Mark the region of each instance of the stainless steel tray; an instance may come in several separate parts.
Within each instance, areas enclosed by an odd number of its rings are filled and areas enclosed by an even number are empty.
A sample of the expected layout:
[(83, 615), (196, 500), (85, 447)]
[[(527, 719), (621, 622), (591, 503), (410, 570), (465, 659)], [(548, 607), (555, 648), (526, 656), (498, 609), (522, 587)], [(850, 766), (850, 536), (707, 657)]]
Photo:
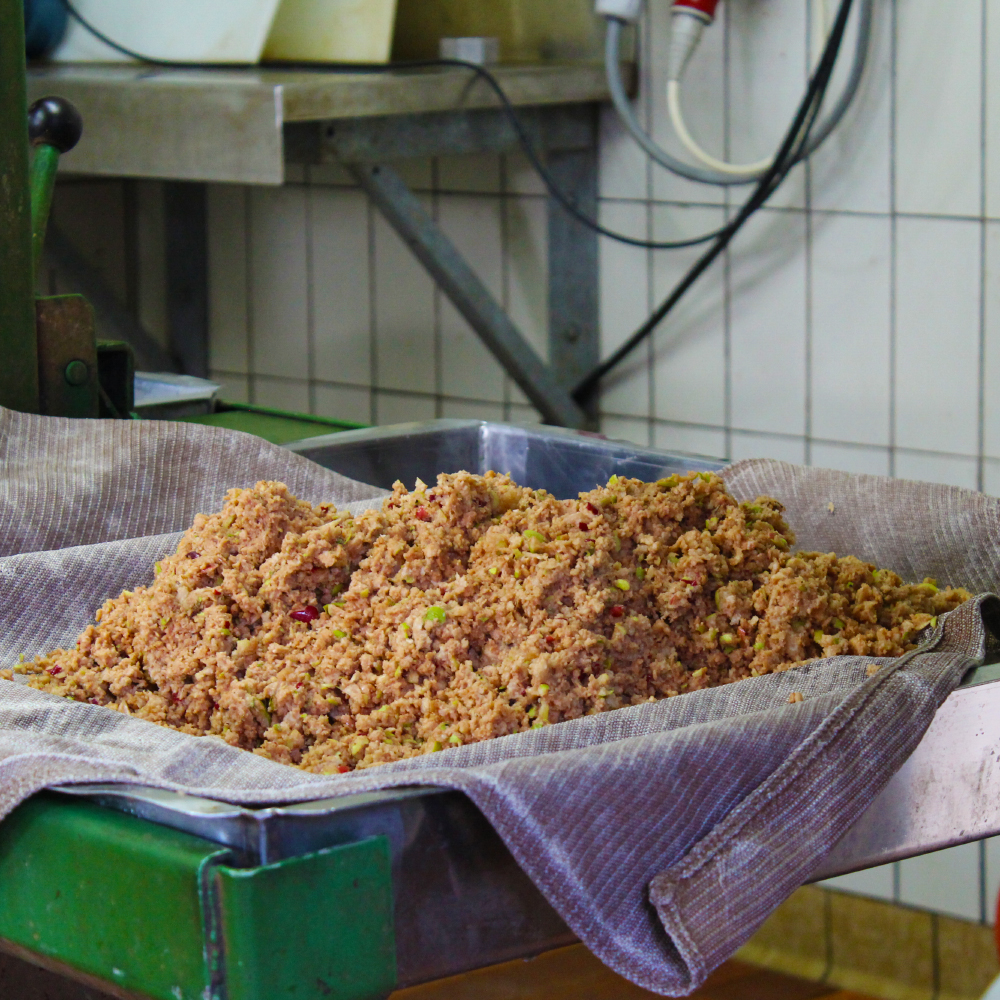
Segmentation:
[[(248, 809), (157, 790), (111, 785), (90, 785), (61, 788), (65, 794), (84, 795), (105, 805), (227, 845), (246, 864), (261, 864), (381, 833), (392, 847), (399, 985), (405, 986), (571, 943), (573, 935), (513, 860), (503, 843), (472, 803), (462, 793), (420, 787), (263, 809)], [(816, 873), (817, 880), (1000, 833), (1000, 683), (1000, 666), (986, 666), (972, 672), (945, 703), (916, 751)], [(720, 468), (719, 462), (673, 455), (577, 432), (470, 421), (445, 420), (328, 435), (294, 443), (289, 448), (341, 473), (387, 488), (398, 478), (411, 485), (418, 476), (430, 484), (440, 471), (509, 471), (518, 482), (565, 497), (607, 481), (612, 472), (652, 480), (677, 471)]]

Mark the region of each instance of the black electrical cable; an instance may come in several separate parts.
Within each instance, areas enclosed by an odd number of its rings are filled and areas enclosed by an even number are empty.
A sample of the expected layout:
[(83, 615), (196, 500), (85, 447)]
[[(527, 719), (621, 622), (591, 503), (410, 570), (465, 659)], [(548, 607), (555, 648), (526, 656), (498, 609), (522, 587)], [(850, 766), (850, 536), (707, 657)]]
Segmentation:
[(602, 379), (650, 335), (698, 279), (726, 248), (748, 219), (767, 201), (798, 161), (799, 155), (808, 142), (810, 132), (818, 116), (839, 52), (853, 0), (842, 0), (821, 58), (792, 124), (772, 165), (759, 182), (754, 192), (735, 217), (721, 232), (713, 245), (699, 258), (664, 301), (621, 347), (580, 381), (572, 392), (574, 399), (583, 405), (590, 399)]
[[(314, 71), (338, 72), (389, 73), (398, 70), (450, 67), (465, 68), (487, 83), (496, 95), (514, 130), (520, 144), (533, 168), (542, 180), (550, 196), (570, 215), (592, 231), (621, 243), (643, 249), (680, 249), (700, 245), (722, 237), (731, 229), (729, 224), (697, 237), (673, 241), (653, 241), (634, 238), (607, 228), (581, 211), (573, 199), (560, 188), (541, 160), (524, 128), (516, 111), (496, 77), (483, 66), (462, 60), (434, 59), (385, 64), (357, 63), (296, 66)], [(82, 16), (71, 0), (61, 0), (68, 13), (86, 30), (100, 41), (122, 54), (138, 61), (167, 68), (197, 69), (202, 68), (233, 68), (231, 63), (194, 63), (162, 59), (145, 55), (116, 42)], [(289, 68), (295, 64), (282, 64)]]

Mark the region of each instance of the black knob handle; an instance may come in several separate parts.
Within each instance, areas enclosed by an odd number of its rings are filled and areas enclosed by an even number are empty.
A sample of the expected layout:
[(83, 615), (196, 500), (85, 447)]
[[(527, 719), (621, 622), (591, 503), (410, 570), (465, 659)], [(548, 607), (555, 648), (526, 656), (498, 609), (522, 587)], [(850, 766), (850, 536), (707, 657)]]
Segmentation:
[(48, 95), (36, 101), (29, 107), (28, 118), (29, 139), (33, 145), (48, 145), (53, 147), (60, 153), (66, 153), (78, 143), (83, 131), (82, 118), (73, 104), (62, 98)]

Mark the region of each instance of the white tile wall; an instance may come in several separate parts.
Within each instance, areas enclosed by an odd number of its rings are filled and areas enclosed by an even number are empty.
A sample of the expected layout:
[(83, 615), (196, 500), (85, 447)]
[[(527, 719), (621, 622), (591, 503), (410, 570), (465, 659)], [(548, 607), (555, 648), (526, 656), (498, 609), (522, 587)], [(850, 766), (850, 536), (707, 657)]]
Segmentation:
[[(605, 434), (682, 452), (729, 458), (768, 456), (853, 471), (920, 478), (1000, 492), (1000, 72), (1000, 0), (877, 0), (870, 64), (856, 103), (828, 144), (791, 178), (662, 327), (608, 383), (601, 404)], [(398, 237), (337, 167), (301, 170), (283, 190), (210, 189), (212, 369), (229, 397), (364, 422), (383, 423), (451, 415), (533, 422), (539, 418), (434, 286)], [(687, 73), (683, 105), (691, 129), (706, 148), (737, 160), (771, 153), (802, 93), (809, 59), (807, 5), (800, 0), (731, 0), (707, 34)], [(398, 167), (543, 356), (547, 345), (546, 202), (540, 185), (520, 155), (420, 160)], [(607, 108), (600, 119), (600, 221), (637, 237), (685, 235), (715, 226), (746, 195), (680, 180), (651, 165)], [(979, 919), (992, 914), (1000, 880), (1000, 848), (990, 842), (839, 879), (838, 887)], [(121, 240), (86, 235), (123, 219), (121, 186), (101, 182), (62, 191), (55, 214), (154, 329), (162, 329), (161, 261), (151, 244), (158, 229), (156, 185), (142, 186), (135, 204), (140, 252), (138, 290), (127, 287)], [(605, 356), (624, 340), (660, 301), (697, 252), (650, 252), (600, 240), (600, 346)], [(638, 115), (658, 139), (679, 151), (666, 120), (663, 95), (669, 27), (666, 4), (657, 4), (641, 31)]]

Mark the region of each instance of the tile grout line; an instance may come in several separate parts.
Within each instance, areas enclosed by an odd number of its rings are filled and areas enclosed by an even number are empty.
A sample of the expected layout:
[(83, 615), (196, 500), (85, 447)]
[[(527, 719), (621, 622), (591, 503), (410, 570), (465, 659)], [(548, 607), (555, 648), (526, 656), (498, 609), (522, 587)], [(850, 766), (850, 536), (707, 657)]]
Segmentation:
[(376, 286), (377, 276), (375, 253), (376, 231), (374, 223), (374, 207), (366, 194), (365, 198), (368, 241), (368, 256), (367, 263), (369, 275), (368, 287), (369, 307), (369, 380), (370, 384), (369, 407), (369, 420), (372, 425), (378, 425), (378, 365), (377, 306)]
[(980, 243), (978, 368), (977, 375), (977, 488), (981, 493), (984, 489), (985, 453), (985, 389), (987, 290), (987, 132), (988, 56), (987, 39), (988, 17), (986, 0), (981, 0), (980, 31), (980, 179)]
[[(442, 292), (436, 280), (432, 283), (433, 333), (435, 417), (441, 418), (443, 414), (443, 354), (442, 321)], [(432, 217), (436, 226), (440, 226), (440, 165), (438, 157), (432, 157), (430, 163), (431, 168), (432, 206)]]
[(308, 384), (307, 393), (309, 414), (316, 414), (316, 382), (315, 291), (316, 285), (315, 274), (313, 199), (314, 195), (312, 187), (307, 185), (305, 193), (304, 219), (305, 225), (305, 254), (307, 294), (306, 293), (307, 375)]
[(897, 203), (897, 135), (897, 90), (898, 22), (896, 1), (892, 1), (890, 9), (889, 159), (890, 256), (889, 325), (889, 475), (895, 477), (896, 469), (897, 414), (896, 409), (897, 305), (898, 236)]
[[(502, 306), (506, 315), (510, 315), (510, 271), (509, 196), (510, 198), (507, 154), (500, 153), (498, 157), (499, 183), (501, 192), (500, 211), (501, 275)], [(509, 374), (505, 371), (503, 377), (503, 392), (502, 413), (504, 422), (509, 422), (511, 395)]]
[[(813, 331), (814, 281), (813, 267), (814, 261), (813, 247), (812, 182), (812, 167), (811, 156), (804, 160), (804, 214), (805, 236), (804, 254), (805, 288), (804, 371), (804, 444), (803, 457), (807, 466), (812, 464), (812, 416), (813, 398), (812, 389), (813, 367)], [(808, 85), (812, 33), (818, 29), (812, 22), (814, 7), (810, 3), (806, 8), (806, 19), (807, 29), (805, 43), (806, 88)]]
[[(733, 407), (732, 403), (733, 385), (732, 344), (732, 283), (733, 275), (731, 249), (727, 247), (723, 252), (723, 363), (724, 369), (723, 406), (724, 456), (727, 461), (732, 459), (733, 446)], [(726, 7), (723, 28), (723, 110), (724, 122), (723, 135), (724, 157), (728, 162), (731, 154), (731, 88), (730, 83), (731, 21)], [(729, 187), (724, 187), (723, 210), (725, 221), (729, 222), (731, 218), (732, 204)]]
[(245, 330), (246, 344), (246, 379), (247, 397), (250, 404), (255, 403), (256, 394), (254, 344), (253, 259), (253, 227), (252, 190), (244, 185), (243, 190), (244, 228), (244, 287), (246, 318)]

